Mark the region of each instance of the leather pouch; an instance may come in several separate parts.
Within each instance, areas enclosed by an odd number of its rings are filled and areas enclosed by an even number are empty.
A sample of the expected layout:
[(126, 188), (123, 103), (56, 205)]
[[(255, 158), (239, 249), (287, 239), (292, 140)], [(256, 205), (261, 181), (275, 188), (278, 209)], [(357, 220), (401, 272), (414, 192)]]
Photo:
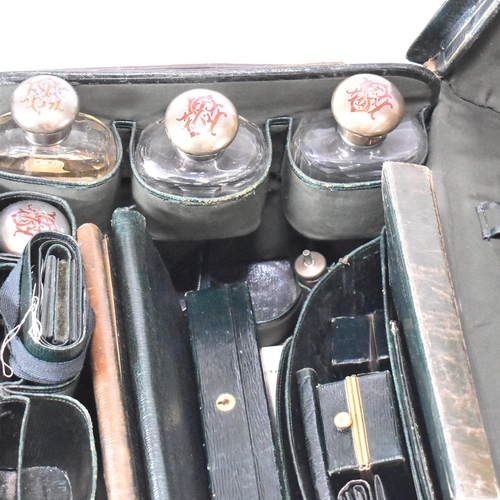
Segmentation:
[(56, 179), (46, 179), (0, 171), (0, 193), (6, 193), (12, 191), (35, 191), (39, 193), (62, 198), (69, 204), (78, 224), (91, 221), (104, 228), (109, 227), (109, 223), (120, 185), (120, 166), (122, 155), (122, 146), (116, 123), (112, 123), (111, 128), (117, 145), (117, 161), (114, 169), (108, 174), (92, 181), (79, 182), (75, 181), (63, 181)]
[(12, 394), (4, 390), (0, 396), (0, 432), (2, 443), (0, 450), (0, 497), (5, 500), (91, 500), (95, 497), (97, 472), (97, 462), (90, 417), (85, 408), (75, 400), (66, 396)]

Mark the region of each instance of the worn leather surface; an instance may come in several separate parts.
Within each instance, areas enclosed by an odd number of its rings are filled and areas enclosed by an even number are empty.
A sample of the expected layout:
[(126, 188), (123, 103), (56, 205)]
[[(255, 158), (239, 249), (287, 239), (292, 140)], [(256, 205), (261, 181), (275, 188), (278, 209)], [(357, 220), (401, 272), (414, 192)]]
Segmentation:
[[(388, 265), (391, 288), (399, 319), (405, 337), (433, 453), (443, 496), (450, 499), (500, 498), (500, 494), (482, 422), (466, 351), (465, 342), (443, 246), (440, 223), (435, 202), (431, 173), (426, 167), (387, 162), (383, 171), (383, 192), (386, 212)], [(473, 451), (474, 461), (468, 458)]]
[(116, 318), (112, 280), (107, 243), (98, 227), (93, 224), (84, 224), (78, 228), (77, 236), (81, 251), (91, 305), (97, 316), (90, 351), (92, 366), (94, 391), (98, 418), (98, 427), (103, 459), (103, 466), (108, 500), (129, 500), (141, 498), (144, 493), (140, 491), (137, 475), (141, 469), (133, 452), (132, 434), (137, 430), (130, 427), (135, 423), (128, 415), (132, 409), (127, 407), (124, 394), (127, 390), (126, 379), (123, 373), (125, 360), (119, 348), (118, 330)]
[(443, 82), (441, 95), (431, 121), (429, 135), (430, 147), (427, 165), (432, 171), (436, 198), (440, 217), (444, 243), (457, 302), (475, 388), (497, 478), (500, 478), (500, 434), (497, 429), (500, 413), (500, 386), (495, 382), (500, 346), (500, 339), (497, 333), (500, 316), (497, 299), (500, 293), (500, 270), (496, 264), (500, 258), (500, 241), (483, 239), (476, 209), (481, 203), (499, 201), (500, 172), (498, 168), (498, 139), (500, 132), (500, 88), (497, 83), (499, 78), (500, 16), (496, 15)]
[(425, 424), (417, 397), (414, 378), (409, 362), (406, 345), (398, 322), (392, 296), (387, 269), (387, 249), (384, 230), (381, 241), (382, 272), (383, 280), (385, 322), (388, 348), (390, 355), (390, 363), (395, 389), (396, 396), (400, 409), (400, 416), (407, 446), (408, 458), (414, 481), (417, 498), (424, 500), (431, 500), (436, 498), (436, 491), (437, 485), (436, 470), (432, 455), (424, 450), (428, 449), (427, 435)]
[(136, 409), (139, 440), (146, 477), (148, 499), (161, 500), (187, 498), (198, 499), (209, 498), (208, 482), (195, 378), (186, 319), (183, 314), (168, 273), (147, 231), (144, 217), (135, 210), (117, 209), (113, 215), (112, 226), (113, 264), (116, 274), (115, 291), (129, 365), (123, 370), (129, 370), (131, 382), (126, 389)]
[(444, 2), (439, 10), (430, 21), (410, 47), (407, 53), (407, 59), (422, 64), (429, 62), (438, 74), (443, 77), (455, 68), (460, 68), (463, 64), (462, 58), (467, 56), (471, 48), (487, 25), (497, 14), (499, 7), (498, 0), (477, 1), (473, 0), (449, 0)]
[[(201, 290), (189, 293), (186, 298), (190, 334), (198, 382), (198, 392), (203, 423), (211, 497), (227, 500), (254, 499), (271, 500), (283, 498), (280, 473), (277, 464), (269, 410), (266, 397), (257, 341), (255, 323), (249, 291), (244, 282), (212, 289)], [(234, 407), (229, 411), (224, 411), (224, 404), (230, 405), (230, 397), (234, 398)], [(227, 400), (217, 405), (220, 395), (226, 395)]]

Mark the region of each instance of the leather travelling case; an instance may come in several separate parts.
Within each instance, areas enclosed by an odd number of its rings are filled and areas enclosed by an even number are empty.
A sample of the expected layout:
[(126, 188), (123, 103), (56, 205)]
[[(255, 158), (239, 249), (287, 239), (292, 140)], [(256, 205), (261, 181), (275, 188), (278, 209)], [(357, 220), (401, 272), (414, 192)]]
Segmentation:
[[(500, 174), (499, 0), (448, 0), (410, 48), (407, 64), (321, 64), (306, 66), (228, 66), (52, 71), (78, 87), (82, 110), (114, 125), (123, 147), (120, 164), (108, 178), (86, 190), (0, 174), (0, 191), (7, 197), (13, 189), (60, 197), (74, 217), (71, 229), (81, 247), (64, 255), (81, 256), (95, 326), (83, 367), (64, 380), (49, 385), (0, 379), (0, 497), (11, 499), (207, 499), (223, 491), (227, 498), (340, 499), (476, 500), (499, 499), (500, 457), (500, 388), (497, 375), (500, 274)], [(165, 197), (138, 180), (133, 155), (139, 132), (162, 117), (168, 103), (181, 92), (198, 87), (218, 90), (234, 101), (239, 113), (262, 128), (273, 149), (266, 181), (240, 204), (240, 217), (228, 218), (224, 200), (186, 203), (199, 232), (177, 222), (182, 203), (169, 199), (169, 210), (164, 210)], [(408, 110), (426, 125), (430, 149), (424, 166), (386, 165), (383, 181), (345, 184), (304, 181), (290, 153), (290, 140), (303, 114), (328, 108), (333, 90), (344, 78), (357, 73), (381, 74), (400, 87)], [(306, 249), (323, 253), (329, 263), (326, 273), (313, 287), (295, 283), (297, 290), (278, 326), (254, 323), (256, 307), (249, 303), (244, 282), (225, 283), (217, 273), (230, 277), (263, 262), (293, 262)], [(360, 398), (371, 458), (385, 457), (370, 468), (356, 461), (344, 379), (384, 379), (384, 389), (371, 408), (362, 390)], [(216, 394), (214, 399), (239, 389), (244, 406), (221, 417), (241, 417), (242, 430), (233, 440), (248, 447), (229, 448), (233, 458), (218, 469), (231, 442), (218, 426), (222, 413), (214, 410), (201, 388), (239, 380), (240, 385)], [(255, 339), (263, 345), (283, 342), (276, 396), (276, 422), (271, 419), (259, 374)], [(224, 338), (232, 360), (216, 358), (223, 350), (214, 338), (199, 343), (188, 318), (203, 301), (195, 322), (208, 321), (210, 330)], [(16, 84), (35, 73), (3, 73), (0, 78), (0, 102), (8, 102)], [(1, 287), (20, 258), (1, 254)], [(35, 240), (25, 268), (36, 271), (38, 250), (47, 246)], [(21, 309), (29, 308), (30, 276), (25, 276)], [(239, 327), (252, 333), (243, 358)], [(334, 419), (341, 412), (348, 423), (336, 427)], [(230, 374), (252, 373), (243, 382)], [(341, 440), (347, 450), (337, 457)]]

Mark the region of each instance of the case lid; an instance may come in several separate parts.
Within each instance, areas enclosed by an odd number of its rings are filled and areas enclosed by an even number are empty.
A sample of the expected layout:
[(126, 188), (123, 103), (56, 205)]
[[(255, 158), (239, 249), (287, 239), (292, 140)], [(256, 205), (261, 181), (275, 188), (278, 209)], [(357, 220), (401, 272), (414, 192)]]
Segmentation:
[(423, 64), (440, 76), (446, 76), (461, 57), (466, 52), (497, 13), (500, 7), (500, 0), (447, 0), (441, 7), (410, 47), (406, 56), (409, 61)]

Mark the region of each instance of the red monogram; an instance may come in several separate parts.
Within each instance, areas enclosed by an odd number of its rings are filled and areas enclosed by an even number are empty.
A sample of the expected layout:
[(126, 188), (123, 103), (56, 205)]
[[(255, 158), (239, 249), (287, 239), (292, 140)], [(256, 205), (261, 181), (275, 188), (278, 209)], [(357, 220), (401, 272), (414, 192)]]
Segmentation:
[(181, 118), (177, 118), (177, 121), (181, 121), (185, 122), (184, 128), (189, 132), (191, 137), (199, 135), (203, 133), (209, 133), (213, 135), (217, 135), (215, 129), (220, 118), (228, 115), (222, 111), (223, 105), (217, 103), (209, 93), (209, 95), (192, 98), (188, 98), (188, 109)]
[(364, 112), (370, 114), (373, 120), (375, 119), (374, 114), (381, 110), (385, 106), (390, 106), (392, 109), (393, 105), (389, 101), (392, 97), (388, 90), (388, 84), (369, 80), (365, 77), (364, 79), (354, 91), (346, 91), (346, 93), (353, 97), (347, 100), (351, 105), (351, 112)]
[(55, 224), (56, 213), (45, 213), (37, 211), (30, 203), (26, 209), (21, 208), (15, 213), (11, 215), (12, 218), (16, 227), (16, 231), (14, 233), (14, 237), (18, 232), (29, 236), (33, 236), (38, 233), (44, 231), (57, 231), (58, 229), (56, 223)]
[(61, 107), (62, 95), (67, 89), (61, 87), (59, 83), (51, 78), (45, 78), (33, 82), (29, 82), (25, 98), (19, 102), (23, 103), (27, 103), (27, 108), (32, 108), (36, 113), (41, 114), (44, 109), (55, 111), (64, 111)]

